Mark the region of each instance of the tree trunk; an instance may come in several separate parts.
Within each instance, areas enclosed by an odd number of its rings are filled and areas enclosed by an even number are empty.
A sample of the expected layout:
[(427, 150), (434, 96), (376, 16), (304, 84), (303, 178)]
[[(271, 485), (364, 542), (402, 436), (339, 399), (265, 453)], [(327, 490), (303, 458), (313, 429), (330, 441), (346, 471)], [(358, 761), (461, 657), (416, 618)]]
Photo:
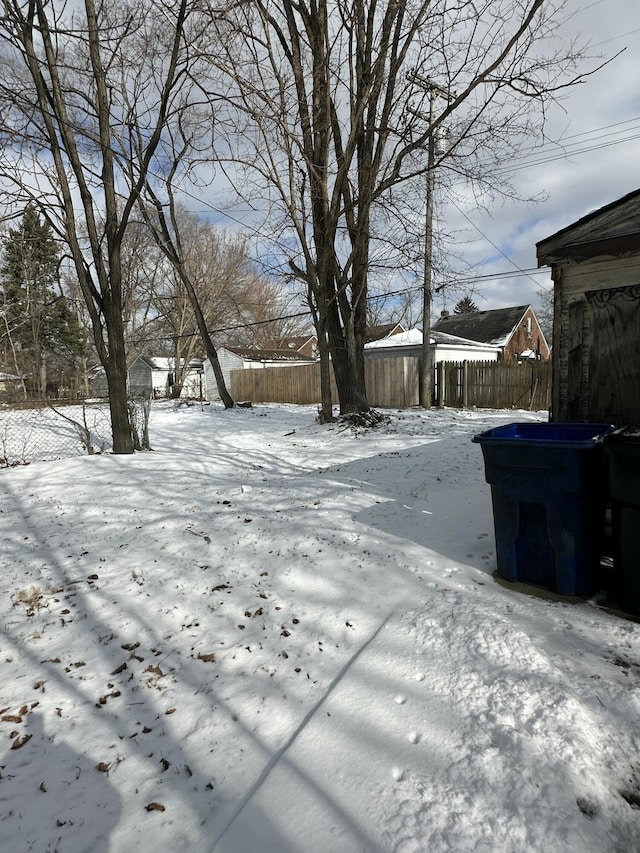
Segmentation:
[(325, 317), (318, 314), (316, 321), (316, 327), (320, 365), (321, 407), (320, 405), (319, 416), (320, 423), (330, 423), (333, 419), (333, 412), (331, 382), (331, 365), (329, 349), (327, 343), (327, 338)]
[(215, 376), (218, 392), (226, 409), (234, 407), (235, 403), (227, 388), (222, 370), (219, 361), (217, 351), (211, 339), (199, 300), (192, 283), (182, 264), (178, 264), (177, 269), (186, 291), (193, 310), (200, 335)]
[(337, 307), (334, 302), (328, 312), (328, 338), (339, 401), (341, 415), (369, 411), (364, 382), (364, 356), (358, 357), (358, 349), (353, 335), (350, 343), (344, 332), (339, 319)]
[(107, 347), (108, 355), (103, 361), (107, 380), (112, 431), (113, 452), (117, 454), (128, 454), (133, 453), (134, 445), (129, 413), (127, 394), (127, 365), (124, 334), (124, 328), (120, 306), (114, 306), (113, 302), (109, 299), (104, 301), (104, 320), (107, 337)]

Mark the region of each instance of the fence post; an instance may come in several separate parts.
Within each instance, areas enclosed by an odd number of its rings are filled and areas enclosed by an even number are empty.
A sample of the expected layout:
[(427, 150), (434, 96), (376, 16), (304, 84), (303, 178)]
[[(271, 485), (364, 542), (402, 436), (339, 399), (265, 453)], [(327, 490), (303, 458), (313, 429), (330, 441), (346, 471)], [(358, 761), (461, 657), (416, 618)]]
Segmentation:
[(438, 396), (437, 405), (444, 408), (446, 396), (446, 392), (445, 388), (446, 384), (445, 373), (445, 362), (441, 360), (437, 363), (438, 381)]
[(464, 409), (468, 408), (469, 386), (469, 376), (468, 361), (464, 359), (462, 367), (462, 406)]

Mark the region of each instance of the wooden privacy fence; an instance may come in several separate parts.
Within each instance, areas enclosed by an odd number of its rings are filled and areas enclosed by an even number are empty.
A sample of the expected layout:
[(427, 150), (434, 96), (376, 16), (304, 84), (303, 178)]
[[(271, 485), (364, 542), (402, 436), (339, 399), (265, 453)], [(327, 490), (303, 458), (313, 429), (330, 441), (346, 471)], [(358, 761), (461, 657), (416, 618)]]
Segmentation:
[(531, 410), (548, 410), (551, 402), (551, 361), (493, 362), (439, 362), (436, 368), (435, 395), (437, 404), (458, 408), (476, 407), (500, 409), (511, 408)]
[[(439, 362), (434, 369), (434, 403), (459, 408), (468, 407), (497, 408), (548, 409), (550, 404), (551, 362), (532, 361), (520, 364), (493, 362)], [(282, 367), (231, 370), (230, 390), (232, 395), (237, 401), (320, 404), (320, 364), (301, 364)], [(419, 375), (420, 359), (416, 357), (394, 357), (366, 360), (365, 365), (365, 379), (369, 403), (375, 407), (405, 408), (419, 405)], [(337, 402), (335, 383), (332, 375), (332, 399)]]

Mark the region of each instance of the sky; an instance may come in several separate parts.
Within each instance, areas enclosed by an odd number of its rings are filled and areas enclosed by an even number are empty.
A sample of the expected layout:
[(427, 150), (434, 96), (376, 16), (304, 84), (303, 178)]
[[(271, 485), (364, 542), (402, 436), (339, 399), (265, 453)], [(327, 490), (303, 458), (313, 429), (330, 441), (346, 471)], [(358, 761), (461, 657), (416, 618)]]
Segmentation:
[[(466, 262), (478, 264), (478, 274), (484, 278), (474, 283), (473, 299), (481, 310), (535, 302), (537, 289), (552, 285), (549, 274), (508, 276), (513, 269), (529, 270), (537, 267), (535, 244), (590, 212), (640, 187), (640, 9), (637, 0), (570, 0), (568, 7), (574, 14), (566, 28), (567, 42), (574, 36), (587, 41), (593, 54), (609, 59), (625, 47), (624, 53), (578, 86), (570, 90), (559, 105), (551, 105), (547, 117), (546, 134), (549, 140), (540, 152), (526, 153), (514, 161), (509, 176), (524, 198), (543, 193), (546, 198), (531, 206), (516, 202), (496, 203), (488, 213), (470, 206), (461, 209), (444, 203), (438, 213), (446, 230), (460, 230)], [(434, 297), (434, 309), (452, 308), (459, 296), (457, 292), (452, 299), (445, 295)], [(501, 274), (493, 280), (483, 277)]]
[[(537, 290), (551, 285), (548, 270), (536, 271), (535, 244), (597, 208), (611, 202), (640, 186), (640, 39), (640, 9), (636, 0), (566, 0), (569, 19), (563, 28), (567, 44), (578, 38), (593, 57), (584, 61), (585, 72), (622, 51), (611, 63), (566, 92), (560, 104), (552, 104), (547, 111), (544, 147), (531, 151), (532, 144), (540, 145), (541, 138), (525, 142), (525, 147), (506, 172), (521, 197), (541, 196), (536, 204), (495, 200), (489, 210), (481, 209), (472, 201), (454, 204), (440, 197), (436, 209), (436, 227), (454, 236), (461, 256), (460, 265), (473, 270), (474, 279), (467, 283), (473, 299), (480, 310), (538, 302)], [(186, 197), (189, 208), (232, 230), (256, 227), (256, 211), (264, 205), (257, 199), (254, 206), (244, 204), (223, 213), (225, 178), (219, 169), (208, 188), (200, 187)], [(455, 289), (435, 293), (434, 315), (444, 308), (451, 310), (466, 288), (464, 283)], [(390, 288), (414, 285), (420, 269), (388, 278)], [(266, 226), (260, 225), (255, 250), (255, 259), (271, 261), (270, 249), (262, 236)], [(461, 195), (465, 196), (465, 187), (457, 187)]]
[[(620, 611), (599, 582), (590, 598), (573, 599), (498, 580), (491, 500), (481, 449), (472, 436), (511, 421), (544, 422), (544, 413), (515, 411), (391, 410), (381, 428), (363, 434), (339, 423), (318, 425), (314, 407), (260, 405), (235, 409), (155, 403), (150, 422), (151, 452), (126, 456), (107, 454), (37, 461), (50, 417), (26, 412), (15, 461), (34, 460), (0, 472), (0, 849), (16, 853), (149, 853), (190, 850), (194, 853), (528, 853), (638, 853), (640, 840), (640, 621)], [(49, 452), (62, 434), (74, 436), (68, 420), (47, 431)], [(532, 570), (542, 579), (550, 568), (542, 562)]]
[[(440, 195), (435, 212), (435, 229), (452, 235), (461, 259), (453, 267), (474, 269), (467, 287), (480, 310), (526, 304), (539, 305), (538, 289), (551, 287), (549, 269), (537, 270), (536, 243), (598, 208), (609, 203), (640, 186), (640, 54), (640, 8), (635, 0), (567, 0), (568, 21), (563, 29), (567, 43), (575, 39), (586, 45), (591, 58), (584, 61), (583, 70), (594, 68), (624, 49), (614, 61), (563, 94), (561, 100), (547, 109), (545, 131), (546, 139), (524, 140), (522, 153), (505, 171), (521, 198), (541, 197), (537, 203), (495, 200), (488, 211), (477, 206), (464, 186), (456, 186), (456, 194), (469, 197), (469, 204), (451, 202)], [(444, 309), (451, 310), (465, 292), (466, 284), (434, 293), (434, 316)], [(415, 285), (413, 274), (389, 272), (387, 286), (392, 290)], [(421, 282), (421, 270), (416, 269), (415, 276)], [(229, 219), (230, 228), (239, 223)], [(434, 287), (439, 286), (436, 273)]]

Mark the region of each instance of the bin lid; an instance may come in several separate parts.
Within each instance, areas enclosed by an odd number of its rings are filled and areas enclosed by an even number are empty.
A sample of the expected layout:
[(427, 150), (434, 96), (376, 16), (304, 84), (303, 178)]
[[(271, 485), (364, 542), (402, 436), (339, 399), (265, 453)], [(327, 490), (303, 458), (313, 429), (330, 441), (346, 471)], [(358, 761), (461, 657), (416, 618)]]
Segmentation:
[(614, 430), (607, 434), (605, 441), (607, 445), (612, 444), (640, 444), (640, 425), (628, 425)]
[(590, 448), (602, 437), (611, 432), (614, 428), (611, 424), (536, 422), (517, 422), (494, 428), (474, 436), (473, 441), (477, 443), (544, 446), (582, 448)]

